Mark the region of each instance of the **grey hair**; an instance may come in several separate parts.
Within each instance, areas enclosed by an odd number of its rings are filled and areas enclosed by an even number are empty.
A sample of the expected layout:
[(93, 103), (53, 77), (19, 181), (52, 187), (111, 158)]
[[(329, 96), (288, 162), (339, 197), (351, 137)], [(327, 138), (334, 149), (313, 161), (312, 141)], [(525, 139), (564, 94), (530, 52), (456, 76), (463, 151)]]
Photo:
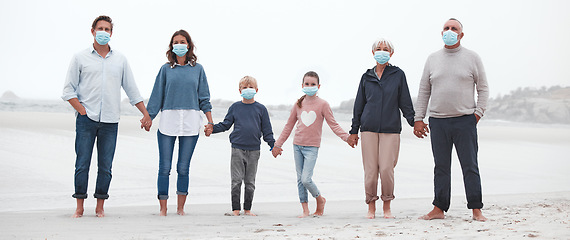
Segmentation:
[(394, 53), (394, 47), (392, 43), (388, 40), (383, 38), (379, 38), (373, 43), (372, 48), (373, 53), (379, 45), (383, 43), (387, 45), (390, 50), (390, 53)]
[(460, 25), (461, 27), (461, 33), (463, 30), (463, 25), (462, 24), (458, 19), (454, 18), (450, 18), (449, 20), (448, 18), (448, 21), (451, 20), (457, 21)]

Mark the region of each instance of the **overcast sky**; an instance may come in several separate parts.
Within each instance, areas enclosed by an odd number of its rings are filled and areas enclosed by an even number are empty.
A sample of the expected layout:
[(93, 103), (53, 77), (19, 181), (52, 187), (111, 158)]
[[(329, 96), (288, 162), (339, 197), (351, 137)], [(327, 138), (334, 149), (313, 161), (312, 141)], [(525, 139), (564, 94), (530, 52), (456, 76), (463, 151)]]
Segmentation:
[(128, 57), (141, 94), (148, 99), (160, 66), (166, 62), (165, 52), (172, 34), (179, 29), (187, 29), (196, 44), (198, 60), (204, 67), (207, 75), (212, 99), (240, 100), (237, 83), (242, 76), (250, 75), (258, 79), (259, 91), (255, 98), (263, 104), (292, 104), (301, 94), (301, 80), (305, 71), (314, 70), (321, 76), (321, 89), (318, 94), (334, 106), (345, 100), (354, 98), (361, 75), (375, 64), (370, 47), (377, 37), (389, 38), (395, 46), (395, 53), (389, 62), (403, 69), (406, 74), (412, 97), (416, 97), (422, 70), (427, 56), (443, 47), (440, 32), (445, 21), (452, 16), (463, 22), (465, 35), (461, 45), (479, 53), (486, 69), (492, 97), (508, 93), (518, 87), (534, 87), (558, 85), (570, 86), (570, 1), (499, 1), (495, 0), (461, 1), (328, 1), (289, 0), (285, 1), (75, 1), (68, 0), (32, 1), (1, 0), (0, 5), (0, 94), (9, 90), (22, 98), (59, 99), (71, 57), (75, 53), (89, 47), (94, 42), (90, 30), (92, 21), (99, 15), (110, 15), (116, 25), (109, 45)]

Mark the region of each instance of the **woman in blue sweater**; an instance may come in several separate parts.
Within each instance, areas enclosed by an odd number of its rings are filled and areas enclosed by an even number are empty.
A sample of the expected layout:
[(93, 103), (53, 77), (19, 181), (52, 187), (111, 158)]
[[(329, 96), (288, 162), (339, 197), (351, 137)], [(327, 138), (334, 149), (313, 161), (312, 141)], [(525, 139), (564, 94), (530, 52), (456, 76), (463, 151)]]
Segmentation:
[[(376, 202), (380, 198), (383, 202), (384, 218), (393, 218), (390, 207), (390, 203), (394, 198), (394, 169), (398, 160), (400, 142), (401, 122), (400, 111), (410, 126), (414, 127), (414, 111), (405, 75), (401, 69), (388, 63), (390, 58), (395, 51), (390, 41), (381, 38), (372, 45), (372, 53), (376, 62), (376, 66), (366, 71), (362, 76), (355, 101), (353, 112), (352, 126), (348, 143), (356, 146), (358, 139), (358, 133), (360, 129), (362, 141), (362, 154), (365, 177), (365, 184), (366, 202), (369, 208), (367, 218), (375, 218)], [(377, 189), (379, 176), (381, 181), (381, 196), (378, 198)]]
[(159, 151), (159, 167), (157, 184), (160, 209), (160, 216), (166, 216), (169, 184), (169, 176), (171, 168), (175, 141), (178, 137), (179, 147), (177, 170), (178, 175), (177, 182), (177, 214), (184, 215), (184, 205), (188, 194), (190, 161), (197, 142), (202, 122), (201, 110), (205, 115), (209, 124), (212, 124), (211, 108), (209, 89), (206, 76), (203, 67), (196, 62), (197, 58), (194, 52), (195, 47), (188, 33), (184, 30), (179, 30), (173, 34), (166, 54), (168, 62), (161, 67), (156, 79), (147, 107), (150, 116), (153, 120), (160, 111), (161, 115), (157, 135)]

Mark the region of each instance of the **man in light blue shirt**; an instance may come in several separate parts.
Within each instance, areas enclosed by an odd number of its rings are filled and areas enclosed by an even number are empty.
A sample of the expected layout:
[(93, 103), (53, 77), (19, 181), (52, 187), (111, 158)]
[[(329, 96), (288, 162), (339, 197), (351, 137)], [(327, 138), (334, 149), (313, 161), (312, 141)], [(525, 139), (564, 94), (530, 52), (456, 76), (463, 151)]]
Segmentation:
[(77, 199), (77, 207), (73, 217), (77, 218), (82, 216), (84, 209), (83, 204), (87, 194), (89, 168), (94, 145), (97, 141), (98, 171), (94, 197), (97, 198), (96, 217), (104, 217), (103, 207), (105, 199), (109, 198), (108, 191), (111, 179), (111, 169), (116, 143), (120, 108), (121, 86), (126, 93), (131, 104), (137, 107), (143, 115), (141, 122), (141, 127), (148, 131), (152, 123), (136, 85), (133, 75), (126, 59), (123, 55), (111, 49), (108, 43), (112, 34), (113, 23), (109, 16), (99, 16), (93, 22), (91, 31), (94, 37), (93, 46), (76, 54), (71, 61), (63, 91), (62, 99), (69, 102), (77, 112), (76, 117), (76, 132), (75, 149), (77, 157), (75, 167), (75, 192), (72, 196)]

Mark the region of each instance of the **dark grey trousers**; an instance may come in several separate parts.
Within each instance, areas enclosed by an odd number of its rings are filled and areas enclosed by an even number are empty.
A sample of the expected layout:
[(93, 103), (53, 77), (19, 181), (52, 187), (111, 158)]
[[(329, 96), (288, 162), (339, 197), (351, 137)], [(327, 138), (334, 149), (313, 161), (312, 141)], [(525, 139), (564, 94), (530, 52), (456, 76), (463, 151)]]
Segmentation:
[(241, 186), (243, 181), (245, 185), (244, 204), (243, 206), (244, 210), (251, 210), (255, 187), (255, 180), (259, 157), (260, 159), (260, 150), (244, 150), (236, 148), (232, 148), (231, 161), (231, 190), (232, 210), (241, 210), (240, 204)]
[(452, 149), (455, 146), (459, 161), (462, 169), (468, 209), (481, 209), (483, 206), (481, 184), (477, 157), (478, 149), (476, 119), (475, 115), (465, 115), (465, 116), (446, 118), (429, 118), (431, 137), (432, 150), (435, 162), (434, 175), (434, 191), (435, 195), (433, 204), (444, 211), (448, 210), (450, 205), (451, 191), (451, 171)]

